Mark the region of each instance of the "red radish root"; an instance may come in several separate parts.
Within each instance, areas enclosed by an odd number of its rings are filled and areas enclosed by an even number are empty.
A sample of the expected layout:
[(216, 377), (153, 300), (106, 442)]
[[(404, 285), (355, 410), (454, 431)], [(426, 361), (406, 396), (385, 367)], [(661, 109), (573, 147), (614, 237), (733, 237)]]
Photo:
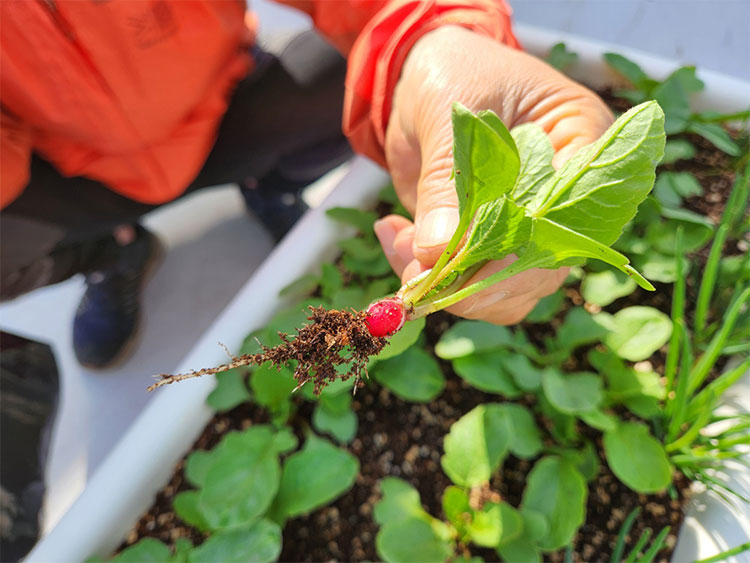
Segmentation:
[(377, 301), (370, 305), (366, 312), (366, 316), (365, 321), (369, 330), (371, 335), (375, 337), (385, 337), (390, 336), (402, 328), (406, 320), (407, 313), (403, 301), (397, 298), (387, 298)]

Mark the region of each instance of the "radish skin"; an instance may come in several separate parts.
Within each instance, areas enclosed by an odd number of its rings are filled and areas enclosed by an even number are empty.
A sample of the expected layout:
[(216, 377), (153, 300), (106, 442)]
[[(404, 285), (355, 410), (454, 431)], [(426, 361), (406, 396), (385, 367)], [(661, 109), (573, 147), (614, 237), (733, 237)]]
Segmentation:
[(377, 337), (385, 337), (390, 336), (402, 328), (406, 320), (406, 308), (403, 301), (397, 298), (386, 298), (371, 304), (366, 311), (367, 316), (365, 322), (372, 336)]

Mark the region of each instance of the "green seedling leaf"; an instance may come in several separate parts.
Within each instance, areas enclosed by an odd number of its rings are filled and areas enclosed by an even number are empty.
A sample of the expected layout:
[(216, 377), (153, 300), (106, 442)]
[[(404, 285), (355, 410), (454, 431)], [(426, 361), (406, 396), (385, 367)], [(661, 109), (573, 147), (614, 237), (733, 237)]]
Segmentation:
[(498, 553), (504, 561), (510, 562), (541, 563), (542, 559), (539, 549), (533, 541), (523, 535), (506, 543), (501, 544), (497, 549)]
[(380, 483), (382, 498), (374, 505), (373, 516), (376, 522), (382, 526), (389, 523), (398, 523), (411, 518), (421, 519), (429, 522), (433, 518), (422, 508), (419, 492), (412, 486), (399, 478), (391, 477), (385, 477)]
[(480, 353), (455, 359), (452, 363), (453, 368), (457, 374), (474, 387), (486, 392), (499, 394), (508, 398), (514, 398), (520, 396), (521, 392), (516, 386), (512, 375), (504, 367), (509, 354), (503, 350), (499, 351)]
[(683, 231), (683, 241), (682, 248), (683, 252), (692, 252), (700, 249), (710, 240), (713, 234), (713, 226), (709, 224), (678, 220), (669, 220), (667, 221), (654, 223), (647, 228), (646, 235), (646, 240), (654, 250), (653, 254), (660, 253), (670, 256), (674, 256), (675, 234), (679, 228)]
[(496, 404), (486, 404), (476, 407), (452, 425), (449, 434), (445, 437), (444, 444), (445, 453), (441, 459), (442, 468), (456, 485), (470, 487), (487, 482), (500, 465), (510, 445), (512, 429), (510, 420), (505, 411)]
[(575, 307), (568, 312), (564, 321), (558, 330), (554, 348), (565, 351), (567, 355), (573, 350), (581, 346), (602, 340), (607, 334), (607, 328), (600, 323), (582, 307)]
[(363, 234), (368, 235), (373, 235), (373, 223), (378, 219), (376, 212), (362, 210), (358, 208), (337, 207), (326, 210), (326, 215), (333, 220), (353, 227)]
[(274, 410), (278, 409), (285, 403), (289, 402), (291, 398), (291, 394), (297, 383), (293, 376), (292, 370), (284, 366), (279, 369), (269, 364), (264, 364), (254, 369), (250, 381), (250, 386), (253, 392), (254, 400), (259, 404)]
[(208, 525), (214, 530), (247, 526), (266, 511), (270, 506), (279, 485), (280, 467), (274, 443), (274, 433), (270, 427), (258, 425), (241, 432), (231, 432), (222, 440), (215, 460), (208, 470), (203, 487), (200, 492), (199, 507)]
[(534, 392), (540, 389), (541, 383), (542, 372), (533, 365), (526, 356), (521, 354), (510, 353), (505, 356), (505, 368), (511, 375), (515, 383), (518, 388), (528, 392)]
[(168, 546), (160, 541), (153, 538), (144, 538), (135, 544), (127, 548), (109, 561), (121, 563), (162, 563), (171, 559), (171, 552)]
[(509, 450), (519, 458), (528, 459), (535, 457), (542, 449), (542, 445), (541, 435), (531, 412), (525, 407), (518, 404), (509, 403), (502, 405), (502, 409), (509, 419), (511, 427), (511, 433), (509, 445)]
[(290, 427), (284, 427), (275, 434), (273, 442), (273, 447), (277, 454), (282, 454), (287, 453), (297, 448), (298, 444), (298, 440)]
[(726, 130), (720, 125), (716, 123), (704, 123), (696, 121), (691, 121), (687, 127), (687, 131), (700, 135), (713, 144), (715, 147), (732, 156), (739, 156), (741, 152), (739, 145), (731, 138)]
[(467, 543), (471, 540), (468, 536), (468, 527), (471, 521), (472, 510), (469, 503), (468, 493), (464, 490), (458, 487), (451, 485), (445, 489), (442, 499), (442, 503), (443, 511), (447, 520), (455, 527), (460, 537)]
[(683, 199), (703, 194), (703, 190), (700, 184), (694, 176), (688, 172), (661, 172), (657, 178), (654, 187), (654, 195), (658, 201), (667, 207), (676, 208), (680, 207)]
[(547, 368), (542, 375), (542, 386), (547, 401), (555, 408), (565, 414), (578, 414), (590, 412), (598, 407), (603, 398), (601, 379), (594, 374), (587, 373), (571, 374), (564, 374), (553, 368)]
[(403, 353), (417, 342), (425, 327), (426, 318), (420, 318), (415, 320), (406, 322), (400, 330), (390, 337), (388, 343), (374, 359), (378, 361), (395, 357)]
[(578, 56), (576, 53), (569, 51), (564, 43), (557, 43), (550, 49), (545, 58), (546, 62), (555, 68), (561, 71), (565, 71), (569, 66), (573, 64), (578, 60)]
[(657, 101), (664, 111), (665, 115), (665, 132), (670, 136), (684, 131), (687, 127), (691, 113), (689, 95), (693, 90), (692, 86), (695, 79), (695, 69), (690, 67), (684, 67), (677, 70), (653, 90), (651, 96)]
[(661, 492), (671, 483), (672, 475), (672, 468), (663, 445), (651, 435), (646, 425), (642, 423), (630, 422), (622, 422), (615, 431), (605, 433), (603, 441), (607, 462), (614, 473), (622, 482), (635, 491), (643, 493)]
[(638, 285), (630, 278), (620, 272), (609, 270), (588, 274), (582, 283), (581, 288), (582, 295), (586, 302), (603, 307), (608, 305), (617, 299), (632, 294)]
[(357, 237), (353, 238), (339, 240), (338, 244), (347, 256), (358, 261), (365, 262), (371, 262), (377, 260), (382, 254), (382, 249), (379, 244), (367, 239)]
[(613, 53), (604, 53), (605, 62), (612, 68), (623, 76), (634, 86), (641, 88), (650, 82), (649, 78), (643, 70), (634, 62), (619, 54)]
[(185, 491), (176, 495), (173, 500), (173, 506), (176, 513), (179, 518), (189, 525), (194, 527), (204, 533), (210, 531), (210, 526), (204, 517), (199, 505), (200, 499), (200, 495), (199, 491)]
[(322, 433), (327, 433), (333, 436), (339, 442), (345, 444), (350, 442), (356, 434), (358, 423), (357, 415), (350, 409), (351, 399), (351, 395), (347, 393), (342, 393), (332, 397), (322, 396), (313, 413), (312, 422), (315, 429)]
[(535, 217), (542, 217), (605, 245), (611, 245), (620, 235), (624, 225), (633, 218), (639, 205), (651, 190), (655, 176), (654, 169), (663, 156), (665, 140), (663, 129), (663, 112), (656, 102), (648, 102), (633, 108), (621, 116), (597, 142), (580, 151), (556, 172), (546, 185), (539, 191), (532, 210)]
[(501, 504), (489, 502), (483, 506), (481, 511), (473, 511), (471, 523), (469, 524), (468, 531), (473, 542), (477, 545), (484, 547), (495, 547), (500, 543), (503, 533), (503, 516)]
[[(655, 252), (649, 252), (647, 255), (634, 257), (634, 261), (637, 267), (643, 272), (645, 276), (652, 280), (664, 283), (672, 283), (676, 281), (677, 275), (676, 260), (674, 256), (669, 256)], [(690, 271), (690, 263), (688, 259), (684, 257), (682, 259), (684, 274)]]
[(427, 352), (421, 348), (411, 347), (398, 356), (379, 362), (372, 368), (371, 374), (374, 379), (404, 400), (415, 402), (429, 402), (441, 394), (445, 386), (445, 377), (435, 359)]
[(635, 306), (623, 309), (611, 316), (605, 313), (601, 313), (596, 317), (610, 328), (610, 332), (606, 335), (604, 340), (608, 347), (622, 358), (632, 361), (639, 361), (647, 359), (656, 351), (669, 341), (672, 331), (672, 321), (667, 315), (652, 307)]
[(342, 262), (345, 268), (351, 272), (357, 274), (364, 276), (381, 276), (392, 273), (392, 271), (386, 257), (380, 250), (375, 258), (368, 260), (360, 259), (346, 253), (342, 258)]
[(618, 424), (618, 420), (615, 416), (595, 408), (594, 410), (581, 413), (577, 415), (588, 425), (592, 427), (605, 432), (615, 430)]
[(661, 164), (672, 164), (680, 160), (690, 160), (696, 155), (695, 147), (689, 141), (682, 139), (667, 139), (665, 147), (665, 153)]
[(538, 540), (538, 545), (545, 550), (554, 550), (568, 545), (584, 520), (585, 505), (587, 493), (586, 481), (574, 465), (560, 457), (548, 456), (537, 462), (529, 475), (522, 502), (522, 510), (533, 510), (543, 515), (549, 526), (548, 532)]
[(528, 123), (513, 128), (511, 134), (516, 144), (520, 159), (520, 167), (519, 174), (512, 192), (510, 198), (519, 205), (524, 206), (531, 201), (541, 186), (549, 180), (554, 173), (554, 169), (551, 163), (554, 155), (554, 151), (548, 137), (541, 127), (535, 123)]
[(524, 521), (521, 513), (506, 502), (500, 503), (502, 526), (502, 535), (498, 545), (506, 544), (521, 536), (524, 529)]
[(202, 544), (191, 552), (187, 558), (190, 563), (242, 561), (264, 563), (275, 561), (281, 552), (282, 544), (281, 528), (277, 524), (266, 519), (260, 519), (250, 527), (220, 532), (212, 535)]
[(442, 359), (450, 360), (482, 352), (511, 347), (513, 343), (513, 335), (507, 327), (494, 325), (483, 321), (459, 321), (443, 334), (435, 347), (435, 354)]
[(239, 368), (216, 374), (216, 380), (217, 384), (215, 388), (209, 395), (206, 402), (212, 408), (218, 412), (223, 412), (229, 410), (246, 401), (250, 400), (250, 394), (247, 387), (245, 375), (246, 370)]
[(359, 468), (357, 459), (349, 453), (334, 446), (329, 442), (310, 433), (302, 450), (291, 455), (285, 460), (281, 481), (275, 501), (273, 513), (288, 518), (307, 513), (332, 501), (350, 489), (354, 482)]
[(169, 563), (188, 563), (188, 557), (193, 548), (192, 542), (186, 538), (178, 538), (174, 543), (174, 553), (172, 557), (169, 561)]
[(458, 195), (459, 213), (470, 220), (481, 205), (494, 200), (513, 188), (520, 169), (520, 158), (512, 137), (499, 118), (491, 112), (481, 111), (475, 115), (465, 107), (458, 103), (454, 103), (452, 109), (452, 118), (454, 137), (455, 184)]
[(536, 323), (546, 323), (555, 317), (559, 311), (564, 301), (564, 294), (562, 290), (559, 290), (541, 299), (530, 313), (525, 317), (525, 322)]
[(391, 563), (433, 563), (437, 561), (445, 561), (453, 552), (450, 542), (438, 536), (430, 525), (422, 519), (409, 518), (397, 523), (388, 523), (382, 526), (376, 537), (376, 549), (379, 556), (385, 561)]
[(205, 478), (212, 464), (215, 463), (219, 455), (219, 446), (211, 451), (197, 450), (193, 451), (188, 457), (185, 464), (185, 475), (188, 482), (197, 487), (201, 487), (205, 482)]
[(598, 452), (590, 441), (586, 441), (581, 449), (572, 449), (568, 448), (560, 449), (553, 449), (552, 451), (572, 463), (584, 477), (589, 482), (593, 481), (597, 476), (600, 470), (600, 464)]
[(522, 517), (525, 536), (536, 544), (549, 534), (550, 529), (549, 522), (545, 514), (527, 507), (522, 507), (520, 512)]
[(279, 297), (282, 298), (291, 298), (289, 299), (308, 297), (318, 286), (320, 281), (319, 277), (312, 274), (306, 274), (293, 281), (282, 288), (279, 292)]
[(338, 291), (331, 299), (331, 307), (335, 309), (344, 310), (352, 309), (359, 310), (365, 309), (371, 301), (365, 293), (364, 289), (360, 287), (348, 287)]
[(331, 300), (340, 292), (343, 287), (343, 279), (341, 274), (334, 264), (324, 263), (321, 266), (321, 270), (320, 287), (322, 295), (327, 299)]
[(638, 371), (628, 366), (615, 354), (609, 351), (592, 350), (588, 356), (590, 362), (600, 373), (606, 377), (608, 385), (607, 394), (608, 400), (616, 404), (623, 404), (636, 415), (647, 419), (656, 416), (660, 413), (660, 402), (665, 396), (665, 390), (660, 380), (660, 376), (654, 372), (644, 371)]

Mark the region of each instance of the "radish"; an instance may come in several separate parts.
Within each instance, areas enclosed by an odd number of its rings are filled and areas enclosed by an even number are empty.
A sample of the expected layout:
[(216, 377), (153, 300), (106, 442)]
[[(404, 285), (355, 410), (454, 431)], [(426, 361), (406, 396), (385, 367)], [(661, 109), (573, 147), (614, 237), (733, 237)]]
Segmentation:
[(396, 297), (382, 299), (373, 303), (367, 308), (365, 322), (372, 336), (377, 337), (386, 337), (390, 336), (402, 328), (406, 320), (407, 314), (406, 308), (402, 300)]

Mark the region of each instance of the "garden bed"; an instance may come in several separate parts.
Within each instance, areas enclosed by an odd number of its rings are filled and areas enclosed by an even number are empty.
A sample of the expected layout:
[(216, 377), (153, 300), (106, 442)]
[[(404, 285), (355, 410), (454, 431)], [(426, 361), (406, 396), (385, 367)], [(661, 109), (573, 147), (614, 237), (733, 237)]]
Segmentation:
[[(502, 397), (481, 392), (455, 374), (451, 361), (438, 359), (445, 376), (445, 390), (433, 401), (420, 404), (405, 401), (377, 383), (359, 391), (350, 405), (357, 414), (359, 429), (347, 449), (359, 459), (359, 473), (352, 489), (327, 506), (288, 521), (284, 529), (284, 545), (280, 560), (373, 560), (383, 558), (375, 549), (375, 538), (380, 526), (373, 520), (372, 509), (380, 497), (380, 480), (386, 476), (398, 477), (415, 485), (421, 494), (421, 502), (431, 515), (443, 519), (442, 497), (450, 481), (441, 468), (442, 441), (454, 423), (479, 404), (502, 401)], [(674, 544), (689, 483), (682, 478), (676, 480), (671, 499), (665, 492), (655, 495), (639, 495), (623, 485), (602, 462), (598, 475), (589, 485), (586, 523), (580, 528), (570, 549), (578, 560), (605, 560), (613, 549), (619, 529), (633, 507), (643, 507), (630, 532), (629, 548), (648, 527), (656, 533), (667, 525), (672, 527), (658, 558), (665, 559)], [(172, 509), (172, 497), (189, 489), (180, 463), (166, 488), (159, 492), (155, 506), (141, 519), (122, 547), (142, 537), (155, 537), (172, 546), (181, 537), (198, 546), (206, 535), (180, 521)], [(716, 166), (726, 161), (725, 156), (700, 152), (693, 161), (681, 161), (668, 170), (692, 172), (707, 195), (685, 198), (684, 207), (718, 220), (724, 208), (732, 179), (724, 173), (715, 173)], [(274, 417), (258, 405), (244, 404), (213, 417), (195, 446), (198, 450), (212, 448), (227, 431), (244, 429), (268, 422)], [(494, 476), (491, 485), (510, 505), (518, 507), (532, 462), (508, 456), (500, 474)], [(569, 308), (583, 303), (576, 281), (566, 287), (563, 304), (553, 319), (543, 323), (528, 323), (523, 326), (531, 342), (539, 346), (557, 333)], [(671, 283), (661, 282), (654, 294), (638, 291), (610, 306), (586, 305), (588, 312), (615, 311), (628, 304), (648, 305), (669, 314), (671, 305)], [(289, 422), (299, 439), (305, 435), (315, 414), (313, 403), (301, 402)], [(430, 349), (454, 320), (440, 313), (429, 318), (426, 333)], [(564, 364), (566, 372), (590, 368), (586, 353), (592, 346), (579, 347)], [(228, 324), (219, 319), (208, 345), (219, 339), (227, 341)], [(159, 432), (163, 444), (174, 437), (181, 443), (192, 440), (190, 429), (182, 435)], [(471, 546), (471, 554), (490, 560), (498, 558), (494, 550)], [(700, 265), (708, 258), (708, 247), (703, 246), (690, 256), (693, 262)], [(732, 254), (745, 252), (744, 243), (733, 240), (724, 251)], [(205, 396), (210, 386), (203, 382), (179, 384), (197, 390)], [(185, 365), (191, 369), (208, 365), (205, 359), (187, 358)], [(138, 493), (141, 497), (159, 488), (155, 477)], [(665, 361), (661, 351), (649, 360), (658, 372)], [(688, 282), (688, 304), (694, 301), (698, 288)], [(591, 441), (601, 450), (600, 434), (590, 432)], [(165, 394), (189, 394), (173, 387), (160, 391)], [(563, 560), (564, 552), (545, 554), (551, 560)], [(208, 412), (195, 410), (186, 417), (207, 417)], [(266, 303), (258, 316), (269, 315), (272, 305)], [(704, 149), (702, 139), (689, 138), (698, 149)], [(715, 377), (721, 370), (724, 360), (716, 365)], [(713, 311), (710, 320), (715, 320), (722, 311)], [(171, 469), (162, 465), (161, 476)], [(629, 417), (623, 408), (617, 415)]]

